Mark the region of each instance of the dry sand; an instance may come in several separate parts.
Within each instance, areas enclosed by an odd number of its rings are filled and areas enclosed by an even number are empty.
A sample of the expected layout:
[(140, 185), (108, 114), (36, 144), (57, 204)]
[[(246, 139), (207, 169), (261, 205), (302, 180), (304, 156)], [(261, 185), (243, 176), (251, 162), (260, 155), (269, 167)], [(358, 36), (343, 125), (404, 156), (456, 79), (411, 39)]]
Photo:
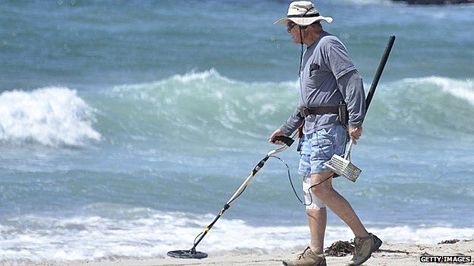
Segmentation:
[[(117, 259), (113, 261), (85, 261), (62, 263), (35, 263), (35, 265), (57, 265), (80, 266), (137, 266), (168, 265), (210, 265), (214, 266), (221, 265), (225, 266), (230, 265), (240, 266), (247, 265), (267, 266), (274, 265), (281, 265), (281, 259), (294, 258), (298, 250), (295, 250), (287, 252), (283, 251), (265, 252), (254, 250), (248, 250), (246, 251), (239, 251), (238, 255), (230, 252), (216, 253), (210, 253), (208, 258), (200, 260), (184, 259), (178, 259), (166, 257), (161, 258), (141, 259)], [(440, 256), (447, 255), (451, 256), (460, 255), (470, 256), (471, 262), (462, 265), (474, 265), (472, 261), (474, 258), (474, 240), (463, 240), (453, 244), (404, 244), (384, 243), (380, 251), (373, 254), (371, 258), (363, 265), (395, 265), (399, 266), (412, 265), (447, 265), (439, 263), (424, 263), (420, 262), (420, 255), (433, 255)], [(350, 255), (343, 257), (327, 257), (327, 265), (345, 265), (350, 259)], [(32, 265), (29, 263), (25, 262), (25, 265)], [(15, 263), (10, 265), (19, 265)]]

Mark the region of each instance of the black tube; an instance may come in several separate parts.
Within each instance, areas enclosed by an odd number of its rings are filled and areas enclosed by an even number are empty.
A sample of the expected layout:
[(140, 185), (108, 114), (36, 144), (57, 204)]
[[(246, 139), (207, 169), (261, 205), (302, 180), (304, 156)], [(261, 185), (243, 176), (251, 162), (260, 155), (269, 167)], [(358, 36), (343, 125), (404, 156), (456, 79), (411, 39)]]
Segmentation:
[(225, 204), (222, 210), (206, 228), (206, 230), (199, 235), (197, 239), (199, 239), (198, 240), (194, 242), (193, 247), (189, 250), (193, 250), (195, 251), (196, 246), (199, 244), (213, 226), (219, 219), (222, 215), (230, 206), (231, 205)]
[(280, 141), (284, 143), (289, 147), (293, 144), (294, 140), (294, 139), (291, 138), (286, 136), (277, 136), (272, 139), (273, 142), (278, 141)]
[(373, 97), (376, 88), (387, 61), (392, 48), (395, 40), (395, 36), (390, 36), (388, 43), (385, 50), (382, 58), (377, 69), (375, 76), (368, 94), (366, 100), (366, 113), (368, 109)]

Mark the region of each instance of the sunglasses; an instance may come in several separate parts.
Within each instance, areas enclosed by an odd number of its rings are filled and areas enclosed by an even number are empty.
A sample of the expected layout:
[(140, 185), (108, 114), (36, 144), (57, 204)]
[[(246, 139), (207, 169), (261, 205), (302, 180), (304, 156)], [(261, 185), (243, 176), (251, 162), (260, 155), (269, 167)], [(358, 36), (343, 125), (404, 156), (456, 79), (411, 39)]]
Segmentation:
[(287, 31), (290, 32), (293, 28), (293, 26), (294, 28), (297, 24), (293, 22), (288, 22), (287, 25)]

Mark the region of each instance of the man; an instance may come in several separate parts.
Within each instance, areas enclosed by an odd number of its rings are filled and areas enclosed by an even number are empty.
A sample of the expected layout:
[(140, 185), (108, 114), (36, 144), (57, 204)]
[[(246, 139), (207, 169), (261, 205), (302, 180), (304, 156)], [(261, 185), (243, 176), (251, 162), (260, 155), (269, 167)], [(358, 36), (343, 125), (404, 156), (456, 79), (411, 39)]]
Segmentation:
[[(305, 44), (307, 48), (301, 59), (299, 79), (300, 85), (300, 97), (297, 109), (282, 126), (271, 135), (269, 141), (278, 144), (282, 143), (273, 139), (277, 136), (289, 136), (301, 126), (303, 135), (300, 140), (301, 149), (300, 153), (299, 174), (303, 175), (303, 187), (305, 195), (306, 212), (310, 229), (311, 239), (309, 246), (292, 261), (283, 261), (283, 265), (327, 265), (323, 254), (324, 238), (327, 219), (326, 205), (350, 227), (355, 236), (355, 254), (348, 265), (359, 265), (369, 259), (372, 252), (377, 251), (383, 242), (374, 235), (369, 234), (346, 199), (339, 194), (332, 186), (332, 180), (334, 173), (323, 164), (335, 154), (341, 155), (344, 151), (348, 135), (355, 144), (362, 133), (362, 124), (365, 114), (365, 95), (363, 87), (363, 83), (344, 46), (338, 38), (323, 30), (320, 22), (324, 21), (328, 23), (332, 23), (332, 18), (321, 16), (310, 1), (295, 1), (290, 4), (287, 17), (281, 19), (274, 23), (286, 24), (288, 32), (295, 43)], [(344, 116), (348, 117), (348, 121), (344, 121)]]

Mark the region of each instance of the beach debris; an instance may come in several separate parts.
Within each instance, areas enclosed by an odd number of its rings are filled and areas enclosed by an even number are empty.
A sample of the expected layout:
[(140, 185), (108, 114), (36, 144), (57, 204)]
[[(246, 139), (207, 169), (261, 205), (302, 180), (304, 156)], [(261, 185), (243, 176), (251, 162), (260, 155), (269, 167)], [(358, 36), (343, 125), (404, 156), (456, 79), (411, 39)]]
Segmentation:
[(450, 240), (445, 240), (438, 243), (439, 244), (452, 244), (456, 243), (460, 241), (459, 239), (454, 239)]
[(394, 250), (384, 249), (380, 249), (374, 252), (390, 253), (400, 253), (408, 255), (410, 254), (410, 252), (401, 250)]
[(349, 254), (353, 254), (354, 250), (354, 243), (352, 243), (348, 241), (335, 241), (330, 247), (326, 248), (325, 253), (328, 256), (342, 257), (347, 255)]

